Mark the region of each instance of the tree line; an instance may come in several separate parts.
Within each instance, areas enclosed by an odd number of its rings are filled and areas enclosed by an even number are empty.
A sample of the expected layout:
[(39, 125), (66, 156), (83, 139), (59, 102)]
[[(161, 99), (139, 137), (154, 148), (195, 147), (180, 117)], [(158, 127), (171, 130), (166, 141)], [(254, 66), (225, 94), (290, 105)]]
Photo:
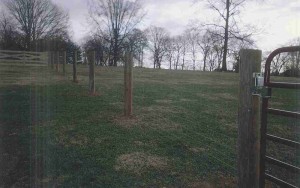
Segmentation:
[[(287, 76), (300, 77), (300, 52), (290, 52), (286, 53), (282, 53), (274, 57), (273, 61), (271, 63), (271, 75), (276, 76)], [(284, 45), (285, 46), (300, 46), (300, 37), (293, 39)], [(263, 60), (266, 60), (267, 56), (272, 52), (268, 51), (265, 55), (265, 59)]]
[(78, 50), (81, 48), (71, 40), (69, 33), (69, 14), (50, 0), (3, 0), (1, 7), (2, 8), (0, 20), (0, 49), (7, 50), (37, 51), (67, 51), (67, 59), (70, 64), (71, 61), (71, 57), (74, 50)]
[[(141, 0), (89, 0), (90, 21), (93, 26), (93, 31), (90, 35), (85, 37), (85, 41), (81, 47), (71, 40), (69, 33), (69, 14), (50, 0), (3, 0), (0, 21), (0, 49), (15, 50), (38, 51), (67, 51), (68, 55), (68, 62), (71, 62), (71, 58), (75, 50), (84, 52), (78, 54), (83, 56), (83, 62), (87, 60), (85, 52), (92, 50), (96, 52), (96, 64), (103, 66), (117, 66), (123, 62), (122, 59), (126, 51), (131, 51), (138, 66), (143, 67), (145, 62), (146, 54), (151, 54), (151, 59), (153, 68), (186, 69), (209, 71), (228, 71), (228, 64), (232, 64), (232, 70), (238, 71), (239, 63), (239, 50), (243, 48), (251, 48), (255, 47), (254, 37), (258, 30), (253, 26), (249, 25), (243, 25), (239, 15), (246, 5), (246, 0), (199, 0), (194, 3), (204, 3), (207, 8), (218, 15), (216, 19), (211, 23), (205, 23), (195, 20), (191, 20), (189, 25), (185, 29), (183, 33), (173, 37), (166, 28), (152, 25), (143, 30), (139, 29), (139, 25), (143, 20), (146, 14)], [(298, 63), (299, 55), (287, 54), (283, 58), (283, 55), (272, 62), (272, 71), (278, 75), (284, 71), (294, 68), (293, 72), (299, 69)], [(292, 60), (296, 62), (290, 66)]]
[(142, 1), (138, 0), (131, 1), (127, 0), (90, 0), (90, 12), (91, 20), (96, 29), (94, 33), (87, 37), (83, 47), (86, 51), (93, 48), (97, 53), (97, 61), (99, 65), (117, 66), (125, 50), (129, 50), (133, 52), (135, 58), (138, 62), (138, 66), (143, 66), (145, 52), (150, 52), (153, 63), (153, 68), (161, 68), (163, 63), (167, 63), (169, 69), (186, 69), (187, 60), (192, 60), (192, 69), (195, 70), (200, 66), (199, 58), (202, 57), (203, 64), (200, 70), (207, 71), (205, 70), (213, 71), (214, 70), (227, 71), (227, 65), (229, 60), (236, 62), (239, 49), (246, 47), (250, 47), (254, 45), (252, 37), (255, 31), (249, 28), (246, 32), (239, 28), (237, 17), (240, 13), (240, 9), (246, 0), (226, 0), (222, 1), (204, 0), (208, 8), (218, 13), (220, 19), (212, 23), (207, 23), (191, 22), (182, 34), (177, 36), (171, 36), (169, 31), (165, 28), (152, 25), (143, 30), (137, 28), (138, 24), (143, 20), (145, 13), (143, 6)]

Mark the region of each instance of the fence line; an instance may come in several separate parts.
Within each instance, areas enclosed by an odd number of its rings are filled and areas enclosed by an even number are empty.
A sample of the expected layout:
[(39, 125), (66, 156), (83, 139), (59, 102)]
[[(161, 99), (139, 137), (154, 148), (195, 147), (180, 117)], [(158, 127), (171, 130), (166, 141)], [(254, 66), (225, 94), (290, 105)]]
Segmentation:
[(48, 61), (48, 53), (46, 52), (38, 52), (20, 51), (2, 50), (0, 50), (0, 62), (5, 61), (5, 62), (24, 63), (42, 63), (46, 64)]

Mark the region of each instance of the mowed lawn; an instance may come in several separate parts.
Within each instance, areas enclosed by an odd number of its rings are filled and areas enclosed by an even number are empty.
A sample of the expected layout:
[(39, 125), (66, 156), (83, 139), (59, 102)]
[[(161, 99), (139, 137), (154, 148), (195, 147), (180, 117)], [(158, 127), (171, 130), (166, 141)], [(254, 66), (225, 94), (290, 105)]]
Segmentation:
[[(90, 96), (88, 92), (88, 66), (78, 65), (78, 83), (72, 83), (72, 65), (67, 65), (67, 74), (57, 73), (45, 66), (2, 63), (0, 65), (0, 105), (1, 167), (6, 170), (0, 172), (0, 186), (31, 187), (35, 186), (64, 187), (234, 187), (236, 183), (236, 158), (238, 91), (238, 74), (213, 72), (156, 70), (143, 68), (134, 68), (134, 94), (133, 101), (134, 115), (129, 120), (123, 117), (123, 68), (96, 67), (96, 95)], [(272, 117), (270, 121), (270, 131), (274, 134), (299, 141), (299, 121)], [(288, 90), (274, 90), (270, 107), (300, 111), (299, 92)], [(300, 165), (296, 150), (268, 143), (270, 155)], [(289, 78), (271, 78), (277, 80), (299, 82), (299, 79)], [(296, 177), (291, 175), (291, 181), (295, 181)]]

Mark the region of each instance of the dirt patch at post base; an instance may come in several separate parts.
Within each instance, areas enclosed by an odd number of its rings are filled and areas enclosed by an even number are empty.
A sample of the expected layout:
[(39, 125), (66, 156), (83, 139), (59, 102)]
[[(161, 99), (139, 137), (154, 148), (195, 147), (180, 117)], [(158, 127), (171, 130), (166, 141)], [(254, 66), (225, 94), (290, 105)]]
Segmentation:
[(168, 161), (166, 158), (153, 155), (150, 155), (143, 152), (135, 152), (133, 153), (126, 154), (120, 155), (117, 159), (116, 164), (114, 167), (116, 171), (127, 171), (137, 175), (141, 175), (144, 172), (150, 169), (161, 170), (162, 170), (166, 169), (168, 165)]

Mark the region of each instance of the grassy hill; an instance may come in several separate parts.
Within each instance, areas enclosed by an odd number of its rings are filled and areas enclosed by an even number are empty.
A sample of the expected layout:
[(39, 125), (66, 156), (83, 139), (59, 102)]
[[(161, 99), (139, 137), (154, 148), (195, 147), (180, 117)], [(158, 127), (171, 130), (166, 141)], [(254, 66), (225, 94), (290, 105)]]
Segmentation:
[[(3, 152), (1, 164), (6, 170), (0, 174), (0, 182), (7, 186), (31, 186), (96, 187), (233, 187), (236, 182), (236, 162), (238, 74), (213, 72), (156, 70), (140, 68), (134, 68), (134, 116), (130, 119), (123, 118), (123, 68), (96, 67), (96, 95), (91, 97), (88, 93), (88, 68), (85, 64), (79, 66), (78, 76), (79, 84), (72, 83), (71, 65), (67, 65), (67, 75), (63, 75), (43, 66), (16, 64), (12, 65), (1, 62), (0, 67), (0, 83), (1, 113), (0, 117)], [(299, 92), (287, 90), (274, 90), (270, 107), (281, 108), (288, 110), (299, 110), (300, 105)], [(285, 119), (274, 118), (270, 119), (270, 131), (277, 135), (299, 140), (299, 122)], [(295, 164), (299, 163), (296, 155), (297, 151), (269, 143), (269, 153), (277, 158), (291, 161)], [(278, 80), (299, 82), (299, 80), (283, 78), (271, 78)]]

